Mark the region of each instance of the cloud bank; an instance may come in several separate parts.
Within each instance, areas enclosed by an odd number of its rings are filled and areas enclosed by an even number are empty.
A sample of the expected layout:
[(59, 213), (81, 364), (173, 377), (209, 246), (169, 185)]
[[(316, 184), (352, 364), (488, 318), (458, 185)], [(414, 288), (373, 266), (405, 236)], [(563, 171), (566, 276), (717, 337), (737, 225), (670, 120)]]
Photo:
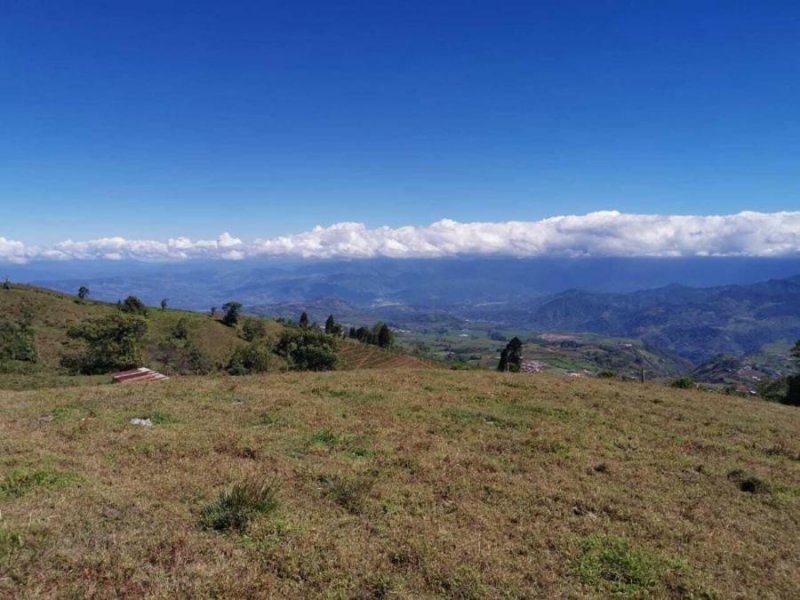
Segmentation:
[(344, 258), (435, 258), (466, 255), (528, 257), (560, 256), (573, 257), (661, 257), (742, 256), (765, 257), (800, 256), (800, 212), (759, 213), (749, 212), (718, 216), (682, 216), (625, 214), (614, 211), (602, 211), (579, 216), (559, 216), (531, 222), (461, 223), (447, 219), (422, 227), (411, 226), (396, 228), (382, 227), (371, 229), (360, 223), (340, 223), (302, 233), (248, 242), (224, 233), (215, 240), (196, 240), (180, 237), (166, 241), (136, 240), (114, 237), (78, 242), (68, 240), (46, 248), (40, 248), (0, 236), (0, 261), (23, 263), (35, 260), (115, 260), (174, 261), (204, 259), (233, 260), (263, 257), (285, 257), (317, 259)]

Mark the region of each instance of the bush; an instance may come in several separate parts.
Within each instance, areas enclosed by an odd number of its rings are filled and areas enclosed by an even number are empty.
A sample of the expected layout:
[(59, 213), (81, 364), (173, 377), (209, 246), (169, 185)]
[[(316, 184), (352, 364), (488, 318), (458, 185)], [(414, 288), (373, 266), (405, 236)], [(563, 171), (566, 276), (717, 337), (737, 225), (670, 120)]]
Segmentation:
[(189, 333), (189, 323), (187, 317), (180, 317), (173, 327), (171, 333), (172, 337), (179, 340), (183, 340), (188, 339)]
[(34, 341), (33, 331), (29, 325), (19, 323), (5, 319), (0, 319), (0, 361), (7, 361), (12, 360), (28, 362), (37, 362), (37, 353)]
[(140, 365), (142, 359), (140, 344), (147, 330), (147, 323), (142, 317), (113, 314), (105, 317), (88, 321), (72, 326), (68, 331), (68, 337), (83, 343), (85, 349), (73, 354), (67, 354), (62, 357), (62, 365), (71, 370), (85, 374), (99, 374), (133, 368)]
[(119, 305), (121, 310), (128, 313), (136, 315), (145, 316), (147, 315), (147, 309), (145, 305), (138, 297), (132, 295), (129, 296)]
[(204, 508), (201, 517), (201, 523), (203, 527), (219, 531), (228, 530), (233, 530), (241, 533), (245, 531), (251, 519), (260, 514), (266, 514), (273, 511), (277, 508), (274, 485), (270, 484), (260, 483), (253, 480), (248, 480), (233, 486), (228, 490), (221, 493), (215, 501)]
[(787, 388), (785, 396), (781, 400), (782, 403), (795, 406), (800, 406), (800, 374), (787, 378)]
[(695, 381), (690, 377), (682, 377), (674, 379), (670, 383), (670, 387), (680, 389), (692, 389), (696, 387)]
[(235, 349), (226, 368), (227, 372), (232, 375), (245, 375), (255, 373), (262, 373), (270, 370), (271, 361), (270, 353), (265, 343), (253, 342), (246, 346), (240, 346)]
[(201, 375), (210, 373), (214, 368), (211, 359), (206, 355), (191, 341), (181, 338), (171, 338), (160, 343), (155, 357), (157, 361), (164, 365), (166, 371), (184, 375), (194, 374)]
[(238, 323), (242, 306), (242, 304), (238, 302), (229, 302), (221, 306), (225, 312), (222, 319), (222, 323), (231, 327), (235, 327)]
[(245, 321), (242, 330), (242, 337), (249, 342), (252, 342), (267, 337), (267, 331), (266, 326), (263, 320), (255, 318), (250, 318)]
[(294, 329), (283, 332), (276, 346), (276, 352), (288, 360), (291, 368), (295, 370), (303, 370), (320, 371), (334, 369), (337, 363), (336, 346), (336, 338), (310, 329)]

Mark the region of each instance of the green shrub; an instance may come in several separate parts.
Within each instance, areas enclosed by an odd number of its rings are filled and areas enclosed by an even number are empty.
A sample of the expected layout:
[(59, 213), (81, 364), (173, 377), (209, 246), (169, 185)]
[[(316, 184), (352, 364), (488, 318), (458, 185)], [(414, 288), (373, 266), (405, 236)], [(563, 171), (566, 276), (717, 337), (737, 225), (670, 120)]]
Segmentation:
[(146, 316), (147, 314), (147, 309), (145, 305), (138, 297), (132, 295), (127, 297), (124, 301), (119, 304), (120, 309), (125, 312), (135, 315)]
[(278, 354), (286, 358), (293, 370), (300, 370), (321, 371), (334, 369), (337, 363), (336, 346), (336, 338), (311, 329), (300, 328), (298, 329), (288, 329), (284, 331), (279, 339), (275, 349)]
[(5, 361), (13, 361), (36, 362), (37, 358), (37, 353), (34, 341), (33, 329), (26, 323), (19, 323), (6, 319), (0, 319), (0, 362)]
[(267, 330), (266, 325), (263, 320), (256, 318), (249, 318), (246, 319), (242, 328), (242, 337), (249, 342), (253, 342), (261, 339), (267, 337)]
[(246, 530), (251, 519), (260, 514), (266, 514), (274, 511), (277, 507), (274, 485), (262, 483), (252, 480), (248, 480), (241, 483), (236, 484), (228, 490), (222, 492), (215, 501), (204, 508), (201, 518), (202, 527), (219, 531), (228, 530), (242, 532)]
[(785, 396), (781, 400), (782, 403), (795, 406), (800, 406), (800, 375), (796, 375), (787, 378), (787, 387)]
[(82, 344), (84, 348), (76, 353), (65, 354), (62, 358), (62, 365), (75, 372), (86, 374), (100, 374), (140, 366), (142, 359), (140, 344), (147, 330), (147, 323), (142, 317), (119, 314), (113, 314), (104, 317), (83, 322), (73, 326), (68, 331), (68, 336)]
[(174, 336), (159, 343), (154, 358), (163, 365), (165, 371), (185, 375), (193, 374), (202, 375), (210, 373), (214, 367), (210, 358), (197, 346), (191, 340)]
[(262, 373), (270, 370), (271, 360), (271, 354), (264, 343), (256, 341), (246, 346), (240, 346), (235, 349), (226, 368), (229, 374), (234, 375), (245, 375), (255, 373)]
[(693, 389), (696, 385), (694, 380), (690, 377), (682, 377), (674, 379), (670, 383), (670, 387), (680, 389)]

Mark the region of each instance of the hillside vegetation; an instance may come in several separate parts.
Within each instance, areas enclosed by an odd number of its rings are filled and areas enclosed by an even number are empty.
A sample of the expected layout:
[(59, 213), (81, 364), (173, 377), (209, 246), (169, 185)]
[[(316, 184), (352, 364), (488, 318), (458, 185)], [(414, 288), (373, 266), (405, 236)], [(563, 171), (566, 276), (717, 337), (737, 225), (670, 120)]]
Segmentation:
[[(83, 300), (57, 292), (34, 287), (14, 285), (9, 289), (0, 289), (0, 321), (15, 325), (25, 322), (32, 335), (32, 343), (36, 360), (30, 361), (0, 361), (0, 388), (22, 389), (110, 382), (106, 375), (89, 376), (69, 374), (62, 366), (62, 357), (78, 344), (68, 336), (70, 327), (121, 313), (116, 304)], [(243, 318), (238, 327), (229, 327), (221, 322), (221, 312), (213, 318), (206, 314), (180, 310), (148, 308), (145, 316), (146, 332), (141, 342), (141, 364), (168, 374), (211, 373), (220, 371), (228, 365), (235, 350), (248, 347), (244, 325), (248, 318)], [(338, 340), (339, 368), (371, 368), (397, 365), (423, 367), (432, 365), (396, 351), (387, 350), (347, 340)], [(274, 342), (287, 329), (284, 325), (268, 319), (260, 319), (264, 348), (269, 341)], [(271, 358), (270, 371), (286, 368), (286, 362), (277, 356)], [(191, 353), (197, 356), (201, 366), (185, 365)]]
[[(395, 369), (366, 371), (273, 374), (244, 377), (183, 377), (159, 384), (84, 387), (0, 393), (0, 597), (455, 598), (793, 598), (800, 587), (800, 415), (795, 408), (655, 385), (543, 375)], [(131, 418), (150, 418), (153, 427), (131, 425)]]

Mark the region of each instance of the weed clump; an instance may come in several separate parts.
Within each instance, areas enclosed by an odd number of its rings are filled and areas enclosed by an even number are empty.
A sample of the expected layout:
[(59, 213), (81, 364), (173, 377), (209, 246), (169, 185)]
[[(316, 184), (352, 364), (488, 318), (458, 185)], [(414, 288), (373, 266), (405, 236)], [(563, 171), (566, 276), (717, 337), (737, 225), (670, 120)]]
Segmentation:
[(373, 480), (365, 478), (346, 479), (335, 476), (322, 476), (319, 480), (323, 487), (323, 496), (327, 498), (343, 508), (352, 514), (358, 514), (362, 512), (364, 507), (366, 498), (373, 485)]
[(205, 507), (201, 517), (201, 523), (204, 528), (220, 531), (231, 530), (241, 533), (245, 531), (251, 519), (260, 514), (268, 514), (277, 508), (274, 485), (270, 483), (262, 483), (252, 480), (248, 480), (237, 484), (222, 492), (215, 501)]

